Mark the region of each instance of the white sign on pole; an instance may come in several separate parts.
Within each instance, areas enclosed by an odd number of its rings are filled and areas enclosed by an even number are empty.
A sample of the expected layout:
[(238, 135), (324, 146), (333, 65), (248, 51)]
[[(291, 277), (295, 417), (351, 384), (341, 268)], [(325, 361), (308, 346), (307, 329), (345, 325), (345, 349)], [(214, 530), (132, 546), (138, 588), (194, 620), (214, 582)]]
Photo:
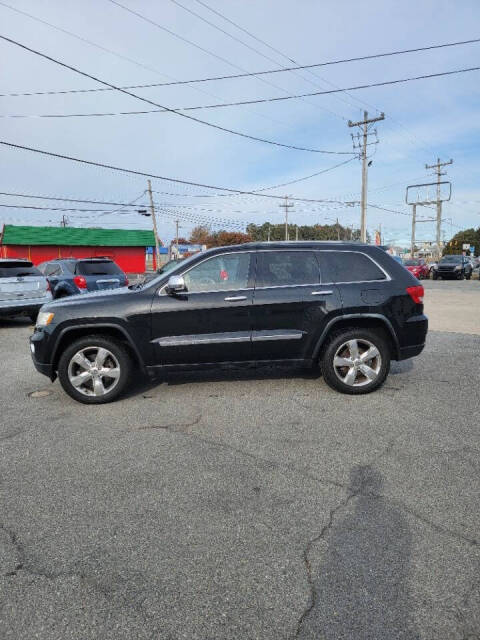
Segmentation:
[(464, 243), (462, 247), (465, 251), (470, 249), (470, 244), (468, 243)]

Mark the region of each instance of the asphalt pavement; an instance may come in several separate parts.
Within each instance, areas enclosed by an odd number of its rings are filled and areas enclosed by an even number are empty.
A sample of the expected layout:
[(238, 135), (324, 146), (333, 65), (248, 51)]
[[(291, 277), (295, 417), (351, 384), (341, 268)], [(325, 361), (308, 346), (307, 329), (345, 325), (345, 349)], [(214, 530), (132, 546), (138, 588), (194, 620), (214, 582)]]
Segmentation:
[[(331, 391), (317, 373), (283, 369), (177, 374), (150, 386), (137, 385), (125, 400), (99, 407), (77, 404), (33, 369), (28, 348), (29, 322), (19, 319), (0, 322), (0, 359), (3, 364), (0, 388), (0, 638), (17, 640), (256, 639), (266, 640), (321, 639), (480, 639), (480, 559), (479, 508), (480, 470), (479, 397), (480, 338), (454, 314), (445, 331), (430, 331), (425, 352), (416, 359), (395, 364), (384, 388), (368, 396), (350, 397)], [(437, 286), (457, 296), (456, 282), (426, 283), (434, 314)], [(479, 309), (480, 287), (478, 281), (457, 284), (471, 290), (468, 309)]]

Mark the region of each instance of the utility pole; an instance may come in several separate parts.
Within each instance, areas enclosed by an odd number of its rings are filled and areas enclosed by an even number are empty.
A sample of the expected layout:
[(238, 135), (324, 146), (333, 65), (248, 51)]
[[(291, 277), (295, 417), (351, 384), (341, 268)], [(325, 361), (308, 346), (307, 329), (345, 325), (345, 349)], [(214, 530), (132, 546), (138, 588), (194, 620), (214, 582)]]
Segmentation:
[(66, 227), (68, 223), (68, 221), (64, 213), (62, 216), (61, 226), (64, 227)]
[(412, 260), (414, 258), (415, 244), (416, 221), (416, 209), (417, 205), (418, 204), (414, 203), (410, 206), (412, 206), (412, 222), (411, 243), (411, 256)]
[(271, 234), (271, 230), (270, 225), (268, 225), (267, 238), (267, 242), (270, 242)]
[(298, 225), (295, 225), (295, 241), (298, 242)]
[(159, 240), (157, 230), (156, 219), (153, 199), (151, 186), (151, 182), (152, 181), (148, 180), (148, 190), (150, 201), (151, 214), (152, 218), (153, 228), (155, 241), (156, 255), (156, 269), (160, 269), (160, 257)]
[(441, 234), (442, 211), (441, 188), (440, 184), (442, 175), (446, 175), (446, 172), (442, 172), (441, 169), (442, 167), (453, 164), (453, 159), (451, 159), (447, 162), (441, 163), (439, 158), (437, 158), (437, 162), (433, 165), (425, 165), (425, 169), (434, 169), (437, 176), (437, 187), (436, 196), (437, 194), (436, 202), (437, 208), (436, 231), (436, 241), (438, 253), (440, 254)]
[[(364, 111), (364, 120), (356, 122), (348, 121), (348, 125), (350, 128), (355, 127), (360, 127), (362, 131), (362, 135), (358, 134), (357, 137), (358, 147), (355, 147), (355, 142), (353, 134), (352, 139), (354, 142), (354, 149), (359, 147), (362, 161), (362, 181), (361, 204), (361, 241), (365, 243), (367, 238), (366, 229), (367, 199), (368, 167), (368, 163), (367, 150), (369, 130), (369, 125), (385, 119), (385, 115), (383, 111), (379, 117), (368, 119), (368, 111)], [(375, 129), (375, 136), (377, 133)]]
[(284, 209), (285, 211), (285, 241), (289, 241), (288, 226), (288, 210), (294, 206), (294, 203), (288, 203), (288, 197), (290, 196), (285, 195), (284, 197), (285, 201), (284, 203), (279, 205), (279, 207)]
[(337, 238), (338, 241), (340, 241), (340, 227), (338, 217), (336, 219)]
[(179, 235), (179, 221), (178, 219), (175, 221), (176, 225), (176, 237), (175, 241), (176, 249), (176, 255), (178, 259), (179, 251), (178, 241)]

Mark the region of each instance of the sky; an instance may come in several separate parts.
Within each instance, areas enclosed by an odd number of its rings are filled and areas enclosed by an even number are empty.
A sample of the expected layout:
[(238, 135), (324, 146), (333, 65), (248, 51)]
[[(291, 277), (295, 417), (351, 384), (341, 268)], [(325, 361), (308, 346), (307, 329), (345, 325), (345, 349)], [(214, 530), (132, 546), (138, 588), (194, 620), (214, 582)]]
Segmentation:
[[(381, 225), (384, 243), (409, 244), (412, 208), (405, 204), (405, 186), (435, 180), (424, 165), (454, 159), (443, 179), (452, 181), (452, 199), (443, 205), (443, 232), (446, 239), (461, 228), (480, 226), (480, 173), (479, 71), (394, 85), (252, 105), (193, 110), (183, 113), (218, 126), (285, 145), (337, 152), (328, 154), (287, 148), (245, 138), (169, 112), (138, 114), (49, 118), (37, 116), (148, 111), (156, 107), (114, 90), (12, 97), (5, 94), (102, 88), (101, 84), (0, 39), (2, 70), (0, 78), (0, 140), (160, 176), (249, 192), (302, 178), (349, 160), (345, 164), (317, 176), (262, 193), (315, 200), (332, 200), (336, 203), (296, 201), (288, 216), (291, 224), (330, 224), (338, 218), (340, 224), (359, 226), (360, 212), (358, 204), (361, 186), (361, 162), (354, 156), (349, 122), (386, 113), (371, 136), (368, 196), (369, 205), (367, 227), (371, 234)], [(479, 38), (480, 4), (475, 0), (370, 1), (368, 5), (348, 0), (254, 0), (39, 0), (0, 0), (0, 34), (116, 86), (172, 82), (291, 67)], [(37, 199), (33, 195), (147, 205), (147, 178), (0, 146), (2, 194), (26, 194), (31, 197), (0, 195), (0, 203), (19, 207), (0, 207), (0, 224), (57, 225), (65, 214), (69, 226), (101, 226), (115, 228), (148, 228), (152, 221), (134, 208)], [(309, 93), (480, 66), (480, 42), (441, 49), (258, 76), (132, 89), (132, 93), (172, 109)], [(180, 220), (180, 235), (186, 236), (197, 223), (237, 231), (250, 222), (283, 222), (279, 199), (239, 195), (152, 178), (160, 238), (166, 243), (175, 235), (175, 218)], [(435, 222), (417, 224), (417, 240), (435, 239)], [(93, 209), (98, 211), (56, 211), (47, 207)], [(434, 211), (422, 208), (418, 217), (431, 218)]]

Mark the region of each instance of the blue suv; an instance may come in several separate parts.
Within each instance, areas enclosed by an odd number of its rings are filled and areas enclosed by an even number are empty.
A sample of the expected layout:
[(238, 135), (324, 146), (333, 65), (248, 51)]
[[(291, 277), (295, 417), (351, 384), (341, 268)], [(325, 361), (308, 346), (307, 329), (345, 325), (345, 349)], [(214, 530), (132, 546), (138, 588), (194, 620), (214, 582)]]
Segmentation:
[(43, 273), (49, 282), (54, 299), (89, 292), (128, 286), (128, 279), (124, 272), (109, 258), (94, 257), (81, 259), (73, 258), (51, 260), (38, 265), (38, 269)]

